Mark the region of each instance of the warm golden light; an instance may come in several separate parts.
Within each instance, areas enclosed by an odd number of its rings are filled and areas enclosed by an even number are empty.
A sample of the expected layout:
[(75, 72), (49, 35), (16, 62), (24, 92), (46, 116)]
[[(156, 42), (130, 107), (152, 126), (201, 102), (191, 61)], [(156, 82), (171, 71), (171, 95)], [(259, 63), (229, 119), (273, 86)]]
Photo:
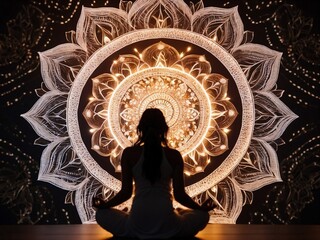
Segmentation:
[[(224, 94), (218, 102), (220, 110), (211, 109), (212, 103), (210, 99), (215, 99), (220, 91), (227, 92), (227, 79), (207, 71), (212, 68), (204, 55), (182, 55), (174, 47), (160, 41), (146, 48), (139, 54), (139, 58), (132, 54), (121, 55), (118, 59), (112, 61), (114, 65), (120, 62), (126, 63), (124, 72), (121, 68), (110, 68), (118, 70), (112, 73), (104, 73), (94, 78), (95, 83), (91, 92), (104, 91), (103, 99), (99, 99), (89, 102), (84, 112), (93, 113), (103, 119), (97, 120), (99, 124), (92, 136), (92, 144), (101, 148), (94, 148), (101, 156), (111, 156), (115, 170), (120, 164), (120, 150), (133, 144), (137, 140), (136, 129), (139, 119), (145, 109), (150, 108), (159, 108), (165, 116), (170, 129), (167, 138), (170, 147), (177, 149), (183, 154), (186, 169), (189, 175), (204, 171), (209, 162), (210, 156), (219, 156), (228, 149), (227, 132), (219, 126), (223, 116), (223, 126), (230, 126), (236, 117), (237, 112), (233, 104), (227, 100), (227, 93)], [(113, 149), (102, 147), (101, 135), (106, 135), (106, 139), (116, 139)], [(119, 79), (116, 88), (110, 88), (106, 79)], [(83, 114), (89, 124), (93, 124), (96, 120), (92, 118), (92, 114)], [(142, 65), (149, 67), (134, 73), (129, 67), (134, 65), (138, 70)], [(215, 136), (219, 136), (213, 148), (209, 143)], [(96, 107), (108, 103), (108, 111), (104, 111), (105, 107)], [(207, 82), (201, 82), (204, 75)], [(218, 129), (215, 131), (207, 131), (210, 129)], [(214, 110), (216, 114), (209, 114)], [(193, 72), (196, 68), (197, 75)], [(133, 60), (136, 64), (130, 64)], [(217, 89), (211, 88), (215, 85)]]
[(85, 113), (85, 115), (87, 118), (91, 118), (92, 117), (92, 113), (91, 110), (86, 110)]
[(223, 130), (227, 135), (230, 131), (230, 129), (224, 128)]
[(215, 43), (216, 42), (218, 38), (217, 39), (217, 35), (214, 35), (212, 39)]
[[(281, 180), (277, 155), (270, 143), (276, 142), (286, 128), (297, 116), (274, 94), (280, 66), (281, 53), (251, 42), (253, 34), (244, 30), (237, 8), (205, 8), (201, 2), (191, 8), (182, 0), (163, 0), (158, 1), (121, 1), (120, 8), (83, 8), (77, 25), (76, 42), (60, 45), (40, 53), (42, 77), (48, 88), (28, 113), (22, 115), (30, 122), (40, 138), (49, 143), (42, 154), (38, 180), (49, 182), (76, 195), (75, 204), (82, 222), (94, 222), (94, 209), (88, 206), (94, 193), (100, 192), (107, 200), (121, 189), (121, 181), (114, 175), (114, 171), (121, 171), (120, 158), (123, 148), (132, 144), (136, 139), (136, 124), (143, 111), (151, 106), (162, 110), (170, 126), (169, 143), (183, 153), (186, 174), (191, 185), (186, 186), (186, 192), (201, 202), (209, 197), (218, 205), (217, 211), (211, 212), (211, 221), (222, 223), (235, 223), (250, 192), (268, 184)], [(93, 155), (111, 163), (110, 169), (104, 169)], [(205, 59), (216, 59), (225, 71)], [(86, 92), (91, 84), (92, 97), (88, 98)], [(89, 140), (82, 137), (89, 132), (93, 133)], [(66, 171), (66, 169), (81, 169), (80, 173)], [(230, 98), (229, 86), (233, 86), (232, 93), (237, 93)], [(113, 64), (109, 69), (105, 69), (106, 62)], [(98, 34), (97, 27), (101, 30), (104, 25), (102, 36)], [(237, 140), (230, 139), (230, 130)], [(200, 50), (190, 54), (191, 48)], [(82, 123), (82, 115), (88, 124)], [(237, 115), (241, 109), (241, 120)], [(130, 53), (127, 46), (133, 46)], [(141, 53), (135, 46), (141, 46)], [(181, 48), (186, 49), (180, 56)]]
[(230, 117), (236, 115), (234, 114), (238, 114), (233, 110), (230, 110), (229, 109), (228, 114)]
[(111, 41), (107, 36), (104, 36), (103, 39), (103, 43), (105, 44)]
[(100, 146), (98, 145), (94, 145), (91, 147), (95, 150), (99, 150), (100, 148)]

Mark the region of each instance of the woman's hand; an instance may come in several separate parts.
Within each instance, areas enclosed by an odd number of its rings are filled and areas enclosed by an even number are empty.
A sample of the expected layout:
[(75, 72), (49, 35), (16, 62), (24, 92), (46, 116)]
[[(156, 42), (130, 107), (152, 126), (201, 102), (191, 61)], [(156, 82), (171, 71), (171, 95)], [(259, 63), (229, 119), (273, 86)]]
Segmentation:
[(207, 200), (203, 202), (201, 206), (201, 210), (209, 212), (210, 211), (217, 207), (217, 206), (213, 201), (211, 198), (208, 198)]
[(92, 200), (92, 205), (94, 208), (101, 209), (107, 208), (106, 205), (106, 203), (102, 198), (98, 197), (93, 197)]

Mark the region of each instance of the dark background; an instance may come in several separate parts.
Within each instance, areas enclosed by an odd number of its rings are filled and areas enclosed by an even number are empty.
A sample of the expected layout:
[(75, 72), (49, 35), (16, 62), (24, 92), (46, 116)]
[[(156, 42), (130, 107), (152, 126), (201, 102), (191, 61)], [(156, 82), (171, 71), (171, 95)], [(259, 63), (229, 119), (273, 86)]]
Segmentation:
[[(217, 1), (204, 1), (205, 6), (228, 7), (237, 6), (246, 30), (253, 31), (255, 35), (253, 43), (261, 44), (283, 53), (277, 88), (285, 91), (281, 99), (299, 118), (289, 125), (277, 145), (280, 169), (283, 182), (269, 185), (254, 192), (253, 203), (244, 206), (237, 223), (298, 224), (320, 224), (320, 173), (319, 118), (320, 40), (319, 0), (275, 1), (241, 0)], [(44, 148), (33, 144), (38, 137), (29, 124), (20, 115), (28, 111), (38, 99), (34, 89), (40, 88), (42, 83), (38, 53), (66, 42), (65, 32), (76, 29), (76, 24), (80, 14), (82, 5), (87, 7), (118, 6), (118, 1), (94, 1), (86, 0), (80, 1), (13, 0), (0, 2), (0, 134), (0, 224), (58, 224), (81, 223), (73, 204), (64, 204), (67, 192), (47, 183), (37, 181), (41, 154)]]

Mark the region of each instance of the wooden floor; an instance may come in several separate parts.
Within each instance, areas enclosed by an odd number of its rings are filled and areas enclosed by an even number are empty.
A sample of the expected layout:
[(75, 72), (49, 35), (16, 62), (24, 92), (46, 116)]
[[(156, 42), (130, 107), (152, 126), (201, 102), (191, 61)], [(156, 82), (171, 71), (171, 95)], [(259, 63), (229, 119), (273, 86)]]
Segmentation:
[[(195, 239), (204, 240), (210, 239), (217, 240), (316, 240), (320, 240), (320, 225), (237, 225), (209, 224), (204, 230), (197, 235)], [(113, 239), (111, 234), (105, 231), (95, 224), (77, 225), (0, 225), (0, 239), (3, 240), (71, 240), (102, 240)]]

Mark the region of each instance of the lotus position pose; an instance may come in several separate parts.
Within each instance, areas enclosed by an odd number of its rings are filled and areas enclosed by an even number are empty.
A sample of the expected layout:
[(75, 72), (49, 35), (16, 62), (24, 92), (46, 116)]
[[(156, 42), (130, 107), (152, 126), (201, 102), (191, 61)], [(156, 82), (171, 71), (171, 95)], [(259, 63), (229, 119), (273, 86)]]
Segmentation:
[[(163, 239), (175, 237), (186, 238), (195, 236), (200, 230), (204, 229), (209, 220), (209, 211), (215, 207), (213, 201), (207, 201), (201, 206), (198, 204), (185, 192), (183, 168), (184, 164), (181, 154), (176, 150), (167, 147), (166, 136), (168, 129), (165, 119), (162, 113), (159, 109), (148, 109), (144, 111), (137, 128), (138, 139), (134, 146), (124, 149), (121, 160), (122, 178), (122, 185), (121, 189), (113, 198), (106, 202), (99, 198), (93, 197), (93, 207), (97, 208), (96, 215), (96, 220), (99, 225), (117, 237), (129, 237), (141, 239)], [(111, 208), (122, 203), (131, 197), (133, 190), (133, 180), (135, 183), (135, 192), (130, 213)], [(172, 200), (172, 186), (174, 199), (187, 209), (174, 210)]]

